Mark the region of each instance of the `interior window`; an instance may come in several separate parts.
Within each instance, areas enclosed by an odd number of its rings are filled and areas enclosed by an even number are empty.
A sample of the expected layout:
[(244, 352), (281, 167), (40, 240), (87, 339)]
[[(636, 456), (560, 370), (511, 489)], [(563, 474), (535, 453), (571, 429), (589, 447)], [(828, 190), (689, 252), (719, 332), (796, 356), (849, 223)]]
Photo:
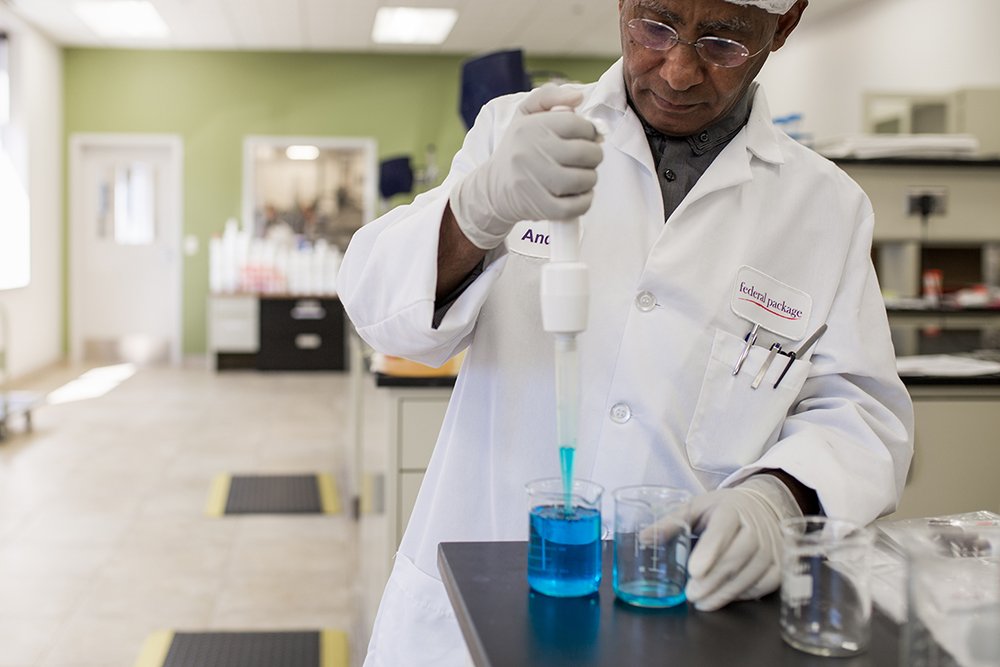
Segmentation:
[(156, 241), (155, 209), (156, 175), (153, 165), (139, 162), (117, 164), (107, 169), (98, 186), (98, 238), (111, 241), (121, 245), (150, 245)]

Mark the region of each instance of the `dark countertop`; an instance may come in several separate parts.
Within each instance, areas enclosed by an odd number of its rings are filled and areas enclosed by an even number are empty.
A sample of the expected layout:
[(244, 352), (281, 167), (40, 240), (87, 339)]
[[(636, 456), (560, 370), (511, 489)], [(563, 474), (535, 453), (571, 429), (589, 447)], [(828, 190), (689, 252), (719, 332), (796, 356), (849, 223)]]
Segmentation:
[(887, 307), (886, 311), (889, 316), (896, 314), (910, 314), (928, 316), (956, 316), (960, 317), (965, 316), (971, 317), (992, 316), (997, 316), (998, 320), (998, 326), (1000, 326), (1000, 306), (952, 307), (946, 305), (934, 307), (924, 308), (899, 306)]
[(849, 157), (831, 158), (831, 161), (839, 165), (905, 166), (928, 167), (950, 167), (995, 168), (1000, 167), (1000, 157), (992, 155), (961, 158), (922, 158), (900, 157), (862, 158)]
[[(905, 386), (1000, 386), (1000, 375), (983, 375), (985, 376), (963, 377), (918, 376), (911, 376), (901, 377)], [(376, 373), (374, 374), (376, 386), (384, 388), (424, 388), (453, 387), (457, 378), (453, 376), (431, 377), (400, 377)]]
[(772, 594), (759, 601), (736, 602), (717, 612), (699, 612), (689, 605), (663, 610), (642, 610), (616, 601), (611, 584), (612, 555), (610, 542), (604, 542), (602, 583), (599, 593), (591, 597), (558, 599), (531, 592), (526, 581), (527, 542), (496, 542), (492, 543), (444, 543), (439, 546), (438, 563), (448, 594), (477, 667), (568, 667), (648, 665), (770, 667), (893, 667), (898, 664), (900, 628), (877, 610), (873, 612), (871, 648), (865, 653), (855, 657), (834, 659), (814, 657), (787, 646), (779, 636), (779, 594)]
[(456, 381), (456, 376), (434, 376), (420, 377), (398, 376), (374, 372), (375, 383), (377, 387), (396, 388), (414, 388), (453, 387)]

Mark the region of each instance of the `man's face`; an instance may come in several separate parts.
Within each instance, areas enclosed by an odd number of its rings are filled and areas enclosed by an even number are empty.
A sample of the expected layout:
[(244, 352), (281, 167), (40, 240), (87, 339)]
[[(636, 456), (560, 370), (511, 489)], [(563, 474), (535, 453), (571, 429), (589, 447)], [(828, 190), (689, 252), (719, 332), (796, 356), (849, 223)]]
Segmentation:
[[(619, 0), (620, 22), (625, 82), (635, 107), (648, 124), (667, 135), (685, 136), (697, 133), (725, 115), (742, 96), (762, 67), (770, 51), (779, 49), (797, 22), (805, 3), (796, 6), (781, 18), (757, 8), (736, 5), (722, 0)], [(626, 24), (634, 18), (651, 19), (672, 27), (682, 40), (693, 42), (702, 37), (715, 36), (739, 42), (748, 48), (751, 54), (762, 52), (734, 68), (722, 68), (703, 61), (694, 47), (679, 43), (668, 51), (646, 48), (632, 39)]]

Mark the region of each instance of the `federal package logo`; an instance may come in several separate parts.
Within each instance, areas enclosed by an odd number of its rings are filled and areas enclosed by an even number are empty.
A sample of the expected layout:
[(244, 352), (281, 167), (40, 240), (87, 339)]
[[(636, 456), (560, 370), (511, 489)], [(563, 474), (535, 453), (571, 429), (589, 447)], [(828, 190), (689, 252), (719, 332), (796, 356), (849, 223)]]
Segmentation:
[(731, 301), (731, 308), (736, 315), (780, 336), (793, 340), (801, 339), (805, 335), (812, 306), (811, 296), (752, 267), (744, 265), (738, 271), (734, 285)]

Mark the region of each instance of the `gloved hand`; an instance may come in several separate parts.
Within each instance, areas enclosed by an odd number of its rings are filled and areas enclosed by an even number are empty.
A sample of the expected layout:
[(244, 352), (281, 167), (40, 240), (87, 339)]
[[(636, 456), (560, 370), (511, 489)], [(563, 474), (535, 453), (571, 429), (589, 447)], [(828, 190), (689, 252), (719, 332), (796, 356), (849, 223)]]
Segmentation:
[(687, 599), (699, 610), (708, 611), (719, 609), (735, 599), (756, 599), (777, 589), (781, 580), (781, 519), (803, 515), (789, 489), (778, 479), (765, 473), (751, 477), (736, 487), (716, 490), (694, 498), (691, 502), (688, 516), (693, 532), (700, 536), (688, 562), (689, 581), (686, 588)]
[(599, 135), (592, 123), (570, 111), (549, 111), (556, 106), (576, 107), (582, 100), (582, 94), (577, 91), (548, 84), (530, 92), (520, 104), (516, 115), (490, 158), (467, 175), (452, 192), (450, 202), (452, 211), (462, 231), (471, 242), (481, 249), (492, 249), (502, 242), (514, 224), (522, 220), (564, 220), (580, 216), (589, 209), (597, 179), (596, 168), (604, 155), (598, 143)]

